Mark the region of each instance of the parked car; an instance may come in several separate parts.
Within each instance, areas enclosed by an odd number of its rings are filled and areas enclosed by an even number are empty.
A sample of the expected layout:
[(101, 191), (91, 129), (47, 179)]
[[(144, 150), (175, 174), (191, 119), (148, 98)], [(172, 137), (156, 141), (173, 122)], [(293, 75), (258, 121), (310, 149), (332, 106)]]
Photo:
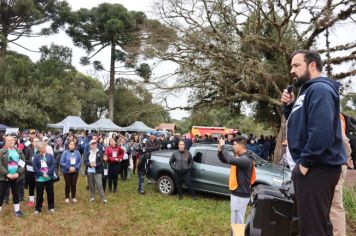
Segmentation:
[[(194, 162), (191, 175), (192, 177), (192, 186), (197, 190), (226, 196), (230, 195), (228, 184), (230, 170), (230, 166), (220, 161), (217, 156), (217, 144), (202, 144), (196, 143), (189, 150), (192, 155)], [(163, 150), (152, 153), (147, 174), (148, 178), (152, 181), (156, 182), (157, 188), (159, 192), (169, 195), (175, 192), (176, 188), (172, 170), (169, 164), (169, 160), (172, 154), (173, 150)], [(289, 169), (280, 165), (269, 163), (255, 154), (254, 156), (256, 168), (256, 180), (253, 187), (259, 185), (281, 186), (282, 182), (291, 179), (291, 173)], [(232, 152), (232, 146), (227, 146)]]

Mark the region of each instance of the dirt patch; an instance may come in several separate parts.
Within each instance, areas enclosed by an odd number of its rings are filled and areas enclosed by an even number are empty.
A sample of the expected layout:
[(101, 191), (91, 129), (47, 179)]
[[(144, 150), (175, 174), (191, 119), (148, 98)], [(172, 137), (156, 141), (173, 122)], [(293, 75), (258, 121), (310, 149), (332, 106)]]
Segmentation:
[(352, 170), (348, 169), (347, 171), (347, 175), (345, 181), (345, 185), (348, 186), (356, 186), (356, 170)]
[(347, 233), (346, 234), (347, 236), (351, 236), (356, 235), (356, 221), (354, 220), (352, 220), (348, 218), (346, 220), (346, 229)]

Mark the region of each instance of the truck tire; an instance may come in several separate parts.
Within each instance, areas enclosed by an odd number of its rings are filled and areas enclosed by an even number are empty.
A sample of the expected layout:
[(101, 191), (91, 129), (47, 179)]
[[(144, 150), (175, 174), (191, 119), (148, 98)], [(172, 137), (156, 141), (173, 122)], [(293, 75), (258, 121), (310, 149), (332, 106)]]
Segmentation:
[(157, 187), (158, 191), (166, 195), (172, 195), (175, 189), (175, 185), (173, 180), (171, 176), (166, 175), (162, 175), (158, 180), (157, 183)]

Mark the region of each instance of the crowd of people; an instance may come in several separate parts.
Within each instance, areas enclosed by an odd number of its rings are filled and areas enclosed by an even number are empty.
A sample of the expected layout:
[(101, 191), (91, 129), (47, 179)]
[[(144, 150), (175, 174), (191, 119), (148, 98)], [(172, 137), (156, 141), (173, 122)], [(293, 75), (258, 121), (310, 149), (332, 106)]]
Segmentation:
[[(163, 149), (177, 149), (173, 153), (170, 163), (175, 175), (179, 190), (178, 199), (182, 199), (181, 183), (185, 182), (188, 186), (193, 199), (197, 199), (190, 182), (190, 174), (189, 170), (193, 164), (191, 156), (188, 151), (194, 142), (217, 142), (216, 138), (206, 135), (202, 137), (181, 136), (180, 134), (172, 135), (165, 133), (120, 133), (90, 133), (86, 131), (65, 134), (48, 132), (41, 132), (32, 129), (16, 133), (7, 134), (0, 137), (0, 212), (3, 203), (8, 204), (10, 192), (12, 192), (15, 214), (21, 217), (20, 202), (25, 202), (25, 190), (28, 191), (28, 199), (25, 204), (29, 207), (34, 207), (35, 214), (40, 214), (42, 210), (44, 193), (47, 193), (47, 203), (49, 212), (55, 212), (54, 183), (63, 177), (65, 186), (63, 195), (65, 203), (76, 202), (77, 183), (79, 175), (86, 176), (89, 203), (96, 201), (96, 193), (98, 193), (101, 202), (107, 203), (106, 192), (115, 194), (119, 192), (118, 182), (119, 178), (123, 181), (127, 180), (130, 164), (133, 173), (138, 175), (138, 194), (145, 194), (144, 187), (144, 177), (147, 171), (151, 152)], [(270, 148), (273, 138), (269, 139), (262, 136), (258, 140), (251, 134), (248, 138), (248, 148), (262, 156), (266, 147)], [(232, 144), (233, 135), (225, 135), (226, 144)], [(271, 156), (269, 149), (266, 153), (266, 161)]]
[(241, 133), (242, 132), (237, 132), (235, 135), (231, 134), (224, 136), (214, 136), (210, 135), (198, 136), (195, 137), (194, 142), (202, 142), (217, 143), (219, 142), (219, 138), (224, 137), (222, 138), (226, 139), (226, 144), (233, 145), (233, 139), (237, 136), (242, 136), (246, 138), (247, 142), (247, 149), (253, 152), (267, 161), (271, 161), (273, 160), (274, 152), (276, 144), (276, 137), (271, 135), (269, 136), (260, 135), (259, 139), (258, 137), (257, 137), (252, 133), (247, 136), (246, 135)]
[(129, 166), (132, 165), (134, 175), (137, 171), (138, 181), (138, 194), (145, 194), (144, 187), (144, 177), (147, 170), (151, 152), (166, 148), (169, 144), (172, 149), (176, 148), (180, 137), (168, 138), (167, 145), (161, 138), (157, 138), (157, 133), (146, 134), (94, 133), (84, 131), (80, 133), (68, 133), (63, 135), (58, 132), (53, 134), (50, 131), (46, 133), (33, 130), (26, 130), (22, 132), (7, 134), (0, 137), (0, 213), (4, 204), (9, 203), (10, 192), (13, 197), (14, 209), (16, 216), (20, 217), (24, 214), (20, 209), (20, 202), (25, 202), (25, 191), (28, 191), (28, 200), (25, 204), (29, 207), (34, 207), (34, 214), (40, 214), (42, 210), (44, 193), (46, 193), (49, 213), (55, 213), (54, 184), (63, 176), (65, 185), (63, 194), (65, 203), (76, 202), (77, 183), (79, 175), (86, 176), (89, 195), (88, 200), (92, 202), (96, 201), (96, 192), (99, 196), (102, 203), (107, 203), (106, 192), (117, 194), (119, 190), (118, 185), (119, 177), (124, 182), (129, 174)]

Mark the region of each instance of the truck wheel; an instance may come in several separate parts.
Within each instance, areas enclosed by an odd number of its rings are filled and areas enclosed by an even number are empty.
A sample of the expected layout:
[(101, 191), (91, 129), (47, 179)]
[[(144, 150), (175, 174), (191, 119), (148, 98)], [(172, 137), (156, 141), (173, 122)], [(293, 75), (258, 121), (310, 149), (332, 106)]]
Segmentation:
[(166, 195), (170, 195), (174, 193), (175, 188), (173, 179), (170, 176), (164, 175), (158, 179), (157, 184), (158, 191)]

